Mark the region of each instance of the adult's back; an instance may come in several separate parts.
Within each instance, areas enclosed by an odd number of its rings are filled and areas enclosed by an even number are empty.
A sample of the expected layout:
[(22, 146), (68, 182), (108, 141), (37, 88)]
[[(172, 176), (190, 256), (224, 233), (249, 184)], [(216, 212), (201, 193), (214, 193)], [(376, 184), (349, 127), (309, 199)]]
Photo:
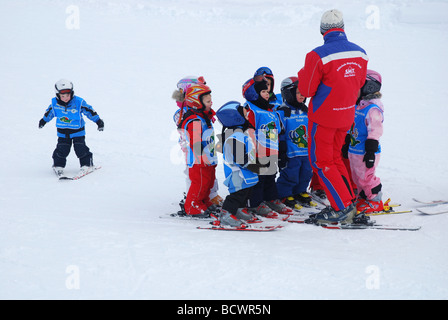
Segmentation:
[(360, 89), (364, 84), (366, 75), (368, 58), (364, 49), (348, 40), (343, 28), (339, 27), (333, 27), (330, 23), (330, 29), (326, 30), (321, 28), (321, 32), (323, 31), (324, 44), (316, 48), (307, 54), (304, 67), (298, 72), (299, 82), (299, 90), (301, 94), (307, 97), (312, 97), (309, 108), (309, 119), (313, 122), (323, 125), (327, 127), (338, 128), (349, 126), (354, 122), (355, 105)]

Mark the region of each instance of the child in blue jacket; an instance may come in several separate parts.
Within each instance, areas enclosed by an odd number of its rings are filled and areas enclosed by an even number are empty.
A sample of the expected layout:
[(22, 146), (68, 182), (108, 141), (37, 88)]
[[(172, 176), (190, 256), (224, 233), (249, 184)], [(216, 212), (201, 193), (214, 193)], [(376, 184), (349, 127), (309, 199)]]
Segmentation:
[(222, 142), (222, 150), (224, 162), (224, 168), (225, 178), (224, 185), (228, 187), (229, 195), (225, 198), (219, 218), (221, 224), (236, 226), (241, 226), (242, 221), (254, 220), (254, 216), (248, 211), (248, 200), (254, 187), (259, 181), (258, 175), (259, 167), (256, 163), (256, 151), (254, 129), (248, 120), (247, 110), (236, 101), (230, 101), (225, 104), (215, 113), (223, 126), (223, 132), (221, 136)]
[(39, 122), (39, 128), (43, 128), (46, 123), (56, 117), (56, 124), (58, 140), (57, 146), (53, 153), (53, 168), (57, 175), (62, 175), (66, 164), (66, 159), (70, 152), (72, 144), (76, 155), (80, 160), (81, 171), (86, 171), (93, 166), (93, 156), (85, 142), (85, 123), (83, 115), (97, 124), (99, 132), (104, 130), (104, 122), (93, 108), (83, 99), (74, 95), (73, 84), (70, 80), (61, 79), (55, 85), (56, 97), (53, 98), (43, 117)]
[(307, 113), (308, 109), (305, 103), (305, 98), (300, 93), (297, 88), (299, 80), (297, 77), (288, 77), (281, 82), (281, 89), (283, 104), (275, 109), (279, 115), (282, 128), (279, 138), (279, 160), (280, 174), (277, 180), (277, 187), (279, 198), (288, 206), (293, 208), (300, 209), (302, 205), (308, 206), (312, 205), (311, 198), (306, 192), (312, 177), (312, 170), (308, 155), (308, 117)]
[(248, 122), (255, 128), (256, 152), (257, 163), (260, 164), (259, 177), (259, 181), (255, 186), (250, 199), (250, 207), (259, 215), (266, 217), (276, 217), (277, 213), (286, 214), (293, 214), (292, 210), (282, 203), (279, 199), (275, 180), (277, 171), (278, 149), (278, 134), (280, 130), (280, 124), (278, 115), (274, 110), (275, 105), (271, 104), (269, 100), (270, 96), (268, 82), (264, 76), (257, 76), (250, 79), (243, 84), (243, 96), (246, 100), (244, 107), (247, 111)]

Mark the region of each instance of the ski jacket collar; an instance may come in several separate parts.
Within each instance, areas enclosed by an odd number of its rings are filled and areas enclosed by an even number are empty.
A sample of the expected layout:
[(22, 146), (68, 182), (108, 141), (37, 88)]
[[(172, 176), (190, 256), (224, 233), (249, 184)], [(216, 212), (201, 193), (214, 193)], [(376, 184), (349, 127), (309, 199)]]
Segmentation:
[(326, 43), (339, 40), (347, 40), (347, 37), (344, 30), (342, 29), (336, 28), (328, 30), (323, 36), (325, 44)]

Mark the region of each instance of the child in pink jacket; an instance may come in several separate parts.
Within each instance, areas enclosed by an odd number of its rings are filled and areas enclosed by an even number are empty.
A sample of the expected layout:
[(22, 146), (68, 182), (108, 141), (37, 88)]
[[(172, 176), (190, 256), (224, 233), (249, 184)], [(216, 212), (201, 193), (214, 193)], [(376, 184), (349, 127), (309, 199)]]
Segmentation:
[(379, 211), (383, 210), (382, 194), (381, 189), (382, 187), (380, 178), (376, 176), (375, 172), (380, 160), (381, 147), (379, 141), (383, 133), (383, 116), (384, 108), (381, 99), (382, 95), (380, 92), (382, 79), (380, 74), (372, 70), (367, 70), (366, 81), (364, 85), (361, 89), (355, 113), (355, 120), (350, 132), (350, 143), (348, 153), (353, 180), (357, 187), (358, 194), (357, 207), (358, 212), (363, 211), (367, 213)]

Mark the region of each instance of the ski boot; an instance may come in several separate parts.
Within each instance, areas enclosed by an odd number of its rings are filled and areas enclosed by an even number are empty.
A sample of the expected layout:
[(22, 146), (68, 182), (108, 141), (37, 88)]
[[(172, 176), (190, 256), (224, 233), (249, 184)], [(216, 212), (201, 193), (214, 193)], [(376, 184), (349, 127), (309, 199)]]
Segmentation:
[(323, 189), (318, 189), (316, 190), (311, 190), (311, 194), (314, 195), (319, 198), (323, 200), (327, 199), (325, 192)]
[(255, 208), (255, 214), (259, 215), (263, 217), (270, 218), (278, 218), (278, 213), (270, 208), (265, 202), (262, 202), (259, 206)]
[(278, 213), (283, 214), (292, 215), (294, 211), (279, 200), (272, 200), (270, 201), (265, 202), (271, 209)]
[(358, 198), (356, 205), (358, 213), (359, 212), (364, 212), (367, 214), (375, 212), (380, 212), (384, 210), (385, 210), (383, 202), (381, 199), (381, 195), (377, 195), (376, 197), (370, 200), (361, 198)]
[(311, 194), (310, 196), (307, 192), (303, 192), (294, 196), (294, 198), (297, 202), (300, 205), (304, 207), (316, 207), (317, 205), (312, 199)]
[(296, 200), (293, 196), (290, 196), (285, 198), (281, 201), (288, 207), (297, 210), (299, 210), (303, 208)]
[(211, 205), (206, 209), (204, 210), (199, 208), (199, 206), (196, 206), (193, 201), (192, 206), (197, 213), (192, 214), (190, 213), (186, 213), (186, 217), (187, 216), (194, 218), (202, 219), (206, 219), (211, 217), (211, 214), (215, 214), (219, 213), (219, 210), (216, 205)]
[(212, 203), (220, 207), (222, 207), (224, 200), (223, 198), (218, 195), (217, 195), (209, 201), (213, 202)]
[(225, 210), (221, 210), (220, 213), (211, 215), (216, 218), (218, 219), (212, 223), (214, 224), (212, 225), (227, 226), (235, 228), (246, 228), (247, 226), (245, 222), (239, 219), (232, 214)]
[(337, 224), (349, 224), (353, 223), (353, 219), (356, 213), (356, 207), (354, 204), (350, 204), (349, 206), (339, 211), (334, 210), (332, 207), (327, 207), (306, 221), (308, 223), (313, 223), (318, 225)]
[(254, 222), (258, 220), (258, 218), (246, 208), (239, 208), (234, 216), (239, 219), (245, 221), (249, 223)]

